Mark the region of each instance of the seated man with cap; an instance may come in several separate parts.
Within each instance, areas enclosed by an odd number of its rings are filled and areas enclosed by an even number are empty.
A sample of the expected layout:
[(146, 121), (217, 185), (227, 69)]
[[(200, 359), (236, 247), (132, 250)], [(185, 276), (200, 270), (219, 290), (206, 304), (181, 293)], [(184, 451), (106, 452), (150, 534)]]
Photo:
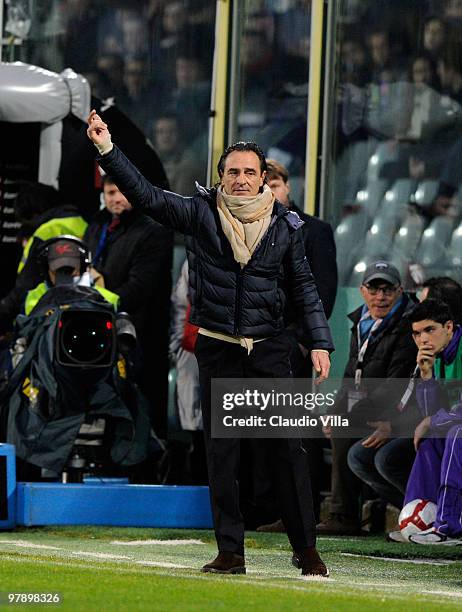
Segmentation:
[[(390, 379), (408, 379), (415, 368), (416, 350), (410, 326), (405, 320), (415, 305), (403, 291), (400, 275), (396, 267), (386, 261), (377, 261), (367, 266), (360, 289), (364, 304), (348, 315), (352, 323), (349, 358), (345, 369), (342, 387), (330, 412), (348, 417), (350, 428), (336, 430), (329, 427), (324, 427), (325, 436), (330, 438), (332, 449), (332, 493), (329, 518), (317, 526), (318, 533), (328, 535), (350, 535), (359, 534), (361, 530), (360, 507), (361, 480), (351, 471), (347, 459), (350, 448), (360, 439), (363, 447), (375, 452), (376, 468), (386, 465), (390, 469), (389, 458), (398, 456), (398, 465), (391, 467), (399, 480), (399, 470), (410, 469), (412, 455), (407, 463), (399, 453), (393, 453), (391, 440), (393, 423), (399, 415), (397, 407), (405, 389)], [(382, 474), (379, 478), (381, 487), (373, 486), (383, 500), (397, 506), (401, 503), (403, 495)], [(408, 473), (401, 475), (405, 485)]]

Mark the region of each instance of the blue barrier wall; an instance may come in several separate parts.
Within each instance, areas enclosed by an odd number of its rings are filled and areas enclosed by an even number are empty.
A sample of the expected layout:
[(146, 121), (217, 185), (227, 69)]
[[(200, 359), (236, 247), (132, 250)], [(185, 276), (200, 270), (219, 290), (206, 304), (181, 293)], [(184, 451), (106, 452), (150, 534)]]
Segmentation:
[(27, 483), (17, 483), (17, 523), (24, 526), (43, 525), (93, 525), (172, 528), (212, 528), (212, 522), (208, 487), (145, 485), (93, 484)]
[(15, 460), (15, 449), (13, 445), (7, 444), (0, 444), (0, 529), (11, 529), (15, 527), (16, 523), (16, 483)]

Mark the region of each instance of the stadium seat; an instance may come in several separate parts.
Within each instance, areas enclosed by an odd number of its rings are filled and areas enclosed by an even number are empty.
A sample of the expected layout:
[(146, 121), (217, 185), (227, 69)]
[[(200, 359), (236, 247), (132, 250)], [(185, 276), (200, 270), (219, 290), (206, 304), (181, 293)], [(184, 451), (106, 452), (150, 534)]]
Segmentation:
[(381, 214), (376, 217), (367, 233), (364, 249), (364, 255), (368, 258), (376, 259), (385, 258), (390, 252), (397, 223), (396, 218), (391, 215), (389, 210), (388, 213)]
[(412, 211), (408, 213), (398, 230), (395, 236), (392, 249), (395, 254), (403, 258), (409, 262), (413, 262), (415, 260), (415, 256), (422, 234), (425, 222), (423, 217)]
[(355, 264), (352, 271), (346, 286), (358, 287), (361, 285), (364, 273), (368, 264), (371, 263), (372, 260), (365, 258), (363, 258)]
[(363, 208), (368, 212), (369, 217), (374, 217), (389, 185), (389, 181), (386, 179), (377, 179), (373, 180), (369, 180), (364, 188), (357, 192), (355, 203)]
[(379, 179), (384, 164), (394, 161), (398, 158), (398, 147), (390, 146), (390, 142), (380, 142), (377, 146), (374, 152), (369, 159), (367, 169), (367, 181), (368, 183)]
[(453, 205), (454, 209), (453, 212), (456, 217), (460, 217), (462, 214), (462, 186), (459, 186), (458, 190), (456, 192), (453, 197)]
[(455, 230), (454, 230), (448, 250), (448, 259), (450, 264), (455, 267), (462, 267), (462, 221)]
[(417, 186), (415, 180), (405, 178), (396, 180), (390, 188), (386, 192), (380, 204), (380, 214), (403, 218), (407, 211), (407, 206), (411, 200), (411, 197), (415, 192)]
[(428, 227), (424, 230), (420, 244), (417, 253), (416, 262), (421, 264), (425, 268), (431, 267), (437, 265), (443, 265), (447, 263), (448, 251), (448, 246), (450, 242), (454, 223), (452, 219), (448, 217), (441, 216), (435, 218)]
[(417, 188), (411, 199), (414, 203), (423, 208), (428, 207), (434, 200), (437, 194), (439, 185), (438, 181), (432, 180), (426, 180), (419, 183)]
[(358, 213), (347, 215), (339, 224), (335, 230), (334, 234), (337, 250), (337, 260), (339, 279), (339, 284), (342, 285), (347, 281), (350, 274), (353, 261), (356, 253), (362, 247), (368, 223), (368, 215), (361, 209)]

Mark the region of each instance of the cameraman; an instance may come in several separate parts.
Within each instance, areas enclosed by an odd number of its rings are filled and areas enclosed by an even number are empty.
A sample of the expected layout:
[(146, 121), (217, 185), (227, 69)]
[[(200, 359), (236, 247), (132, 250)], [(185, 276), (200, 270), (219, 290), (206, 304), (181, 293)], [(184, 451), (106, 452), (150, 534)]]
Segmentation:
[[(62, 287), (68, 285), (84, 287), (89, 287), (90, 279), (87, 269), (89, 262), (88, 250), (82, 241), (72, 236), (62, 235), (47, 241), (42, 248), (39, 259), (44, 269), (44, 280), (26, 294), (23, 313), (29, 316), (49, 290), (54, 287)], [(94, 293), (94, 289), (117, 311), (120, 296), (106, 288), (95, 285), (88, 293)]]

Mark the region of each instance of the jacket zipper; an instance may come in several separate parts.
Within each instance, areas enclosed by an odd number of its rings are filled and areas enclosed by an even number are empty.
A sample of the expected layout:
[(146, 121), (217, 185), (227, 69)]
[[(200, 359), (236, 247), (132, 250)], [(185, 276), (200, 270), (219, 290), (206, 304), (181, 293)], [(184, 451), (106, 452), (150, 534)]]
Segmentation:
[[(240, 335), (239, 332), (239, 327), (241, 315), (241, 307), (242, 287), (243, 283), (244, 269), (240, 269), (237, 273), (236, 294), (236, 311), (234, 329), (234, 335), (236, 336)], [(256, 248), (253, 253), (252, 258), (256, 255), (258, 251), (261, 247), (265, 240), (267, 240), (269, 235), (270, 230), (277, 220), (279, 216), (275, 215), (273, 217), (265, 235)]]
[(236, 292), (236, 309), (234, 331), (234, 335), (237, 336), (239, 335), (239, 327), (241, 315), (241, 301), (243, 280), (244, 270), (240, 269), (237, 273)]
[(423, 393), (424, 399), (424, 407), (425, 417), (429, 416), (428, 406), (427, 393), (427, 389), (424, 385)]

